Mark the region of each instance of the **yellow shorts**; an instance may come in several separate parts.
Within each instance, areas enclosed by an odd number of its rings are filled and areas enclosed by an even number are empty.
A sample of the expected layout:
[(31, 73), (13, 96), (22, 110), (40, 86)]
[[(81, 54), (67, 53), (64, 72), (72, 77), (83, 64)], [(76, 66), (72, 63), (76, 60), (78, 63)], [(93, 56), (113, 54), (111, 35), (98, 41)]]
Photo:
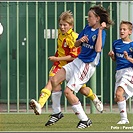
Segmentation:
[(52, 77), (62, 68), (58, 66), (54, 66), (54, 64), (49, 72), (49, 76)]

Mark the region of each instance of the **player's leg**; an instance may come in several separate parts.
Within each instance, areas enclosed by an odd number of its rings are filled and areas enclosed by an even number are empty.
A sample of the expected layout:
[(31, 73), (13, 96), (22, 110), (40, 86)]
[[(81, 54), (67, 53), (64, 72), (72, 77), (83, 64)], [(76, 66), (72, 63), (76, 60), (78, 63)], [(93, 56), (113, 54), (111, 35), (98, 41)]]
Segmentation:
[(64, 117), (63, 113), (61, 111), (61, 105), (60, 104), (62, 92), (61, 89), (61, 85), (58, 85), (54, 90), (51, 95), (52, 97), (51, 96), (52, 100), (52, 107), (53, 113), (49, 116), (52, 116), (50, 118), (45, 125), (45, 126), (49, 126), (54, 124), (58, 121), (63, 117)]
[(61, 112), (60, 101), (62, 93), (61, 88), (62, 81), (64, 81), (66, 76), (65, 77), (66, 73), (64, 69), (64, 68), (60, 69), (55, 75), (55, 76), (52, 77), (51, 80), (53, 89), (52, 98), (52, 102), (53, 114), (56, 114), (57, 112), (57, 114)]
[[(80, 88), (81, 88), (84, 83), (88, 81), (88, 74), (87, 77), (84, 82), (80, 84), (79, 79), (76, 77), (79, 77), (78, 73), (80, 73), (79, 68), (72, 62), (64, 66), (63, 67), (51, 80), (52, 86), (54, 88), (61, 82), (65, 79), (67, 80), (67, 86), (64, 92), (66, 97), (71, 105), (72, 105), (72, 108), (74, 112), (78, 117), (80, 120), (80, 121), (77, 126), (77, 128), (85, 128), (91, 125), (92, 123), (90, 119), (88, 118), (83, 109), (80, 102), (79, 103), (79, 99), (76, 97), (77, 96), (73, 94), (73, 91), (78, 92)], [(85, 64), (84, 64), (80, 66), (84, 67), (81, 69), (84, 69)], [(72, 90), (69, 89), (71, 88)], [(62, 77), (59, 77), (60, 76)]]
[(65, 75), (66, 73), (64, 69), (63, 68), (59, 70), (58, 73), (57, 73), (51, 78), (51, 82), (53, 82), (53, 86), (52, 89), (53, 87), (52, 99), (52, 103), (53, 115), (52, 113), (51, 117), (45, 125), (45, 126), (49, 126), (54, 124), (55, 123), (60, 119), (64, 116), (63, 115), (61, 111), (60, 102), (61, 94), (62, 96), (61, 88), (60, 84), (61, 84), (64, 79), (65, 81)]
[(92, 101), (94, 104), (97, 110), (102, 113), (103, 111), (103, 104), (98, 98), (96, 94), (94, 94), (91, 88), (87, 87), (84, 85), (85, 86), (81, 86), (83, 87), (79, 90), (81, 94), (85, 95), (85, 96), (91, 100), (92, 100)]
[(56, 74), (59, 69), (60, 71), (60, 67), (56, 66), (52, 66), (52, 67), (49, 73), (49, 80), (45, 87), (41, 90), (41, 92), (38, 102), (33, 99), (30, 101), (30, 107), (35, 111), (33, 112), (37, 115), (41, 114), (41, 109), (44, 105), (49, 97), (50, 97), (52, 89), (51, 80), (50, 81), (51, 77), (52, 77)]
[(38, 102), (36, 100), (32, 99), (31, 99), (30, 103), (30, 107), (35, 111), (33, 112), (37, 115), (40, 115), (42, 111), (42, 108), (47, 101), (51, 94), (52, 88), (51, 81), (49, 80), (47, 84), (41, 91), (41, 92)]
[[(61, 85), (60, 84), (57, 86), (57, 89), (54, 89), (54, 91), (52, 92), (52, 109), (53, 109), (53, 114), (57, 114), (61, 112), (60, 100), (61, 101), (62, 91), (61, 91)], [(56, 92), (55, 90), (57, 90)], [(58, 90), (57, 89), (58, 89)]]
[[(51, 78), (61, 69), (57, 66), (52, 66), (52, 67), (49, 73), (49, 77), (50, 77), (48, 82), (46, 86), (44, 86), (46, 87), (42, 89), (41, 92), (39, 99), (39, 101), (38, 101), (41, 106), (42, 107), (43, 107), (47, 100), (50, 96), (51, 95), (51, 91), (54, 89), (52, 89)], [(60, 92), (61, 88), (57, 86), (57, 90), (59, 90)]]
[[(59, 73), (54, 74), (56, 75), (51, 78), (52, 88), (55, 88), (62, 82), (66, 79), (66, 72), (64, 68), (62, 68), (57, 72)], [(54, 89), (53, 90), (54, 92)]]
[[(51, 94), (52, 102), (53, 114), (57, 114), (61, 112), (60, 101), (62, 93), (61, 88), (61, 87), (62, 81), (60, 84), (56, 86), (56, 88), (51, 89), (55, 91), (52, 91), (52, 96)], [(53, 66), (50, 72), (49, 76), (54, 77), (52, 76), (56, 76), (54, 75), (62, 68), (60, 67), (57, 65), (58, 66)]]
[(71, 91), (69, 87), (66, 87), (65, 91), (64, 92), (65, 95), (69, 102), (72, 106), (72, 109), (79, 119), (80, 120), (77, 126), (77, 128), (84, 128), (88, 127), (92, 125), (92, 122), (85, 113), (79, 100), (76, 96), (75, 94), (74, 96), (72, 89)]
[(124, 97), (123, 96), (123, 95), (125, 92), (123, 88), (119, 86), (118, 87), (115, 94), (115, 101), (117, 102), (118, 108), (120, 112), (120, 114), (121, 120), (116, 124), (128, 124), (129, 122), (127, 118), (126, 104), (126, 101)]

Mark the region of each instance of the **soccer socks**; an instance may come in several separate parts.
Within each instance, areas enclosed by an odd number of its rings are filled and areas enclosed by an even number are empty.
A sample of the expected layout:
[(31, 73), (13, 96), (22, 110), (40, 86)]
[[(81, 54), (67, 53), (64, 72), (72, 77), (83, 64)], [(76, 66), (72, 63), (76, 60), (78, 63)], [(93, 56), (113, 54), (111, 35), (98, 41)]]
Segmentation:
[(127, 120), (127, 116), (126, 105), (126, 100), (118, 102), (117, 101), (118, 107), (120, 112), (121, 120)]
[(51, 91), (46, 88), (45, 88), (41, 90), (41, 92), (38, 103), (41, 105), (41, 109), (43, 107), (47, 100), (50, 96), (51, 95)]
[(74, 110), (75, 116), (76, 114), (78, 118), (82, 121), (87, 121), (88, 119), (88, 118), (84, 111), (80, 102), (78, 102), (78, 104), (72, 106), (73, 112)]
[(60, 99), (61, 99), (62, 91), (57, 91), (59, 92), (52, 92), (52, 104), (53, 114), (57, 114), (57, 113), (61, 112)]
[(93, 101), (96, 97), (95, 96), (91, 88), (87, 97)]

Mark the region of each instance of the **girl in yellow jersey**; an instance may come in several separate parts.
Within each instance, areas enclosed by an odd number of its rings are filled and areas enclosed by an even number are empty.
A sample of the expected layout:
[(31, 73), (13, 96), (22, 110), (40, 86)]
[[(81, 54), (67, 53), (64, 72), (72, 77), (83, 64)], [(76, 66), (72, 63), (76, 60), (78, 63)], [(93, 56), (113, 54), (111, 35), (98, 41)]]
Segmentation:
[[(77, 57), (80, 52), (80, 47), (75, 47), (74, 44), (78, 36), (78, 34), (77, 33), (73, 31), (73, 27), (74, 21), (72, 14), (70, 11), (66, 11), (61, 14), (59, 18), (59, 22), (58, 39), (58, 43), (57, 50), (54, 56), (50, 56), (49, 59), (49, 60), (53, 62), (53, 65), (49, 73), (49, 80), (45, 87), (41, 90), (41, 93), (38, 102), (33, 99), (30, 102), (30, 107), (35, 111), (33, 112), (37, 115), (41, 114), (42, 110), (42, 108), (51, 94), (52, 88), (53, 90), (51, 83), (50, 78), (54, 76), (62, 67), (63, 66), (72, 61)], [(61, 88), (61, 84), (60, 83), (55, 89), (54, 87), (54, 92), (52, 92), (52, 104), (53, 114), (52, 114), (50, 119), (49, 120), (45, 125), (46, 126), (52, 125), (53, 124), (63, 117), (63, 115), (61, 111), (60, 103), (60, 99), (62, 94)], [(94, 103), (97, 109), (97, 110), (101, 112), (103, 109), (103, 105), (102, 103), (92, 91), (89, 87), (85, 87), (85, 84), (80, 90), (81, 93), (86, 96), (90, 98)], [(56, 88), (57, 88), (58, 91), (56, 91)]]
[(80, 47), (78, 48), (77, 49), (74, 45), (74, 41), (75, 43), (77, 36), (78, 38), (78, 34), (76, 33), (70, 28), (66, 33), (62, 34), (61, 30), (59, 28), (58, 33), (58, 45), (57, 50), (54, 56), (50, 56), (49, 59), (50, 60), (54, 62), (53, 65), (53, 66), (50, 72), (49, 76), (54, 76), (55, 74), (58, 70), (59, 69), (63, 66), (70, 62), (75, 58), (77, 57), (80, 52)]

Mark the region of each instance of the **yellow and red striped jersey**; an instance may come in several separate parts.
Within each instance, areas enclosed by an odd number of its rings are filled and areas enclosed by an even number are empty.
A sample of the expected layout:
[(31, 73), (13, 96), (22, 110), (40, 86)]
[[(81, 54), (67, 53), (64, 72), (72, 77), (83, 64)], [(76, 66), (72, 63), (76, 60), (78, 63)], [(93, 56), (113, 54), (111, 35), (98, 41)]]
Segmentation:
[[(63, 57), (69, 55), (70, 55), (75, 58), (77, 57), (80, 52), (80, 47), (78, 47), (78, 48), (74, 46), (74, 44), (76, 40), (76, 39), (78, 36), (78, 34), (71, 29), (67, 32), (68, 33), (62, 34), (62, 33), (59, 28), (58, 33), (58, 42), (57, 40), (58, 44), (57, 49), (55, 56), (58, 57)], [(54, 65), (61, 67), (67, 64), (69, 62), (67, 61), (57, 61), (59, 62), (54, 62)]]

